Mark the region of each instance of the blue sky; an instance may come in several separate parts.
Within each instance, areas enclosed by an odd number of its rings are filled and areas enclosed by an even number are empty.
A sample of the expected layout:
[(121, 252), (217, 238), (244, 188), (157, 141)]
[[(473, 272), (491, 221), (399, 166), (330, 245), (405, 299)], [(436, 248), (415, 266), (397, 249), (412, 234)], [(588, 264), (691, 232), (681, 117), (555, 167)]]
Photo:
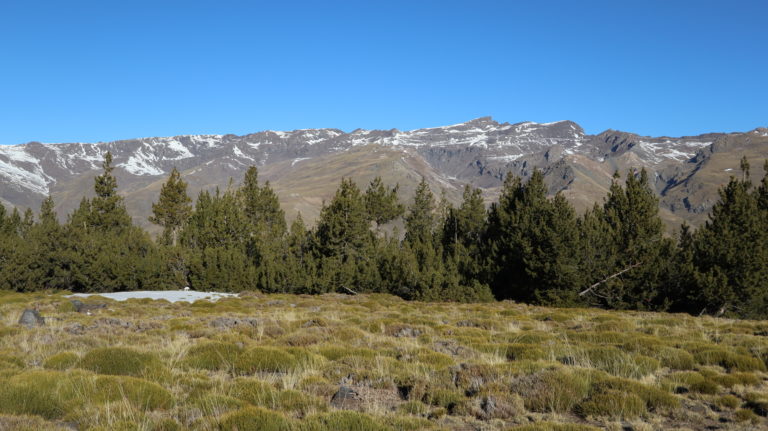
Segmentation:
[(122, 2), (3, 1), (0, 5), (0, 143), (102, 141), (136, 137), (205, 133), (235, 133), (317, 127), (407, 129), (451, 124), (490, 114), (499, 122), (574, 120), (592, 134), (611, 127), (642, 134), (675, 136), (715, 131), (744, 131), (768, 124), (768, 1), (530, 1), (480, 1), (216, 2), (154, 0)]

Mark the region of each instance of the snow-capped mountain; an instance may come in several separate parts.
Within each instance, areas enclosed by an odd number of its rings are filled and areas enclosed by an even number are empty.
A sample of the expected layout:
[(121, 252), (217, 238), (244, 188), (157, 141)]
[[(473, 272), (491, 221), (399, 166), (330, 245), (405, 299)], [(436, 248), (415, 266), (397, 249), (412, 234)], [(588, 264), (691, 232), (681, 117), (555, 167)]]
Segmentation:
[(547, 123), (498, 123), (487, 116), (455, 125), (406, 131), (392, 130), (356, 130), (348, 133), (337, 129), (311, 129), (288, 131), (266, 131), (242, 136), (228, 135), (194, 135), (144, 138), (102, 143), (26, 144), (0, 147), (0, 201), (12, 206), (36, 208), (45, 195), (52, 193), (61, 213), (69, 212), (90, 189), (107, 151), (114, 157), (121, 189), (136, 220), (143, 224), (160, 185), (173, 167), (182, 171), (191, 186), (191, 192), (215, 186), (226, 187), (230, 177), (239, 180), (247, 166), (256, 165), (266, 179), (272, 180), (289, 214), (300, 210), (311, 218), (325, 198), (329, 197), (341, 176), (351, 176), (364, 184), (371, 176), (380, 175), (388, 182), (400, 182), (406, 191), (424, 175), (437, 191), (444, 190), (449, 199), (456, 199), (463, 184), (468, 183), (484, 189), (490, 199), (494, 196), (508, 171), (526, 178), (535, 167), (545, 170), (552, 192), (562, 191), (581, 209), (604, 196), (614, 170), (625, 171), (631, 167), (646, 167), (652, 174), (667, 218), (699, 221), (716, 199), (716, 186), (725, 182), (743, 154), (758, 161), (768, 157), (768, 128), (745, 133), (717, 133), (681, 138), (652, 138), (611, 130), (595, 135), (587, 135), (579, 125), (570, 121)]

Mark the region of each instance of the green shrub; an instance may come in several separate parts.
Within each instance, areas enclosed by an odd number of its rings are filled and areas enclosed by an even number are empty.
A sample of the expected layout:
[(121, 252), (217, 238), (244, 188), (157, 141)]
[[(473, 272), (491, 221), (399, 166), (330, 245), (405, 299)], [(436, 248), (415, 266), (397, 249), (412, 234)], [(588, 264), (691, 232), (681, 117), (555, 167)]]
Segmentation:
[(94, 349), (85, 354), (78, 364), (79, 368), (90, 370), (100, 374), (117, 375), (140, 376), (162, 368), (160, 361), (153, 355), (149, 353), (140, 352), (133, 349), (121, 347), (107, 347)]
[(210, 370), (226, 370), (231, 368), (242, 351), (241, 347), (234, 343), (213, 341), (214, 342), (205, 342), (194, 346), (190, 348), (181, 364), (190, 368), (194, 368)]
[(629, 419), (635, 418), (646, 413), (646, 403), (636, 395), (616, 390), (607, 390), (591, 397), (577, 406), (576, 410), (584, 417), (605, 417)]
[(248, 430), (271, 431), (292, 431), (292, 422), (279, 413), (270, 411), (259, 407), (249, 407), (225, 414), (220, 418), (219, 425), (219, 429), (223, 431), (244, 431)]
[(71, 352), (62, 352), (53, 355), (49, 357), (44, 361), (43, 366), (48, 369), (63, 370), (71, 368), (75, 366), (81, 358), (75, 353)]
[(259, 372), (287, 372), (295, 369), (300, 365), (294, 356), (281, 349), (270, 347), (254, 347), (240, 354), (236, 360), (234, 366), (234, 370), (241, 374), (253, 374)]

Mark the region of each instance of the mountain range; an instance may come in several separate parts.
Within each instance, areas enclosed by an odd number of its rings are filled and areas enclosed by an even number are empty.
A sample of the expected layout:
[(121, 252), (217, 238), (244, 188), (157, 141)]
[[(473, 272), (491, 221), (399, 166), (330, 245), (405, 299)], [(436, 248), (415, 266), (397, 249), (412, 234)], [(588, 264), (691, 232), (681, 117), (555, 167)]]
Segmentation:
[(390, 185), (399, 184), (404, 201), (408, 199), (423, 176), (436, 194), (458, 203), (465, 183), (482, 189), (488, 202), (497, 198), (506, 173), (527, 177), (537, 168), (543, 170), (551, 194), (561, 192), (581, 211), (603, 200), (616, 170), (624, 176), (630, 168), (647, 168), (660, 201), (661, 215), (670, 228), (684, 221), (694, 225), (701, 224), (718, 197), (717, 189), (739, 172), (739, 160), (745, 155), (751, 163), (754, 182), (763, 177), (763, 160), (768, 159), (768, 127), (740, 133), (716, 133), (679, 137), (648, 137), (611, 129), (592, 136), (571, 120), (548, 123), (521, 122), (513, 124), (496, 122), (489, 116), (450, 126), (410, 130), (372, 130), (306, 129), (290, 131), (266, 131), (245, 135), (192, 135), (146, 138), (94, 143), (30, 143), (0, 147), (0, 203), (21, 208), (30, 207), (37, 210), (44, 196), (52, 194), (62, 220), (78, 205), (83, 196), (93, 195), (93, 177), (99, 174), (106, 151), (113, 154), (120, 191), (135, 222), (147, 228), (152, 204), (169, 172), (176, 166), (188, 183), (193, 198), (201, 189), (228, 188), (231, 177), (237, 183), (250, 165), (258, 166), (261, 179), (270, 181), (290, 219), (300, 212), (306, 221), (314, 221), (324, 201), (331, 198), (342, 177), (351, 177), (363, 188), (377, 175)]

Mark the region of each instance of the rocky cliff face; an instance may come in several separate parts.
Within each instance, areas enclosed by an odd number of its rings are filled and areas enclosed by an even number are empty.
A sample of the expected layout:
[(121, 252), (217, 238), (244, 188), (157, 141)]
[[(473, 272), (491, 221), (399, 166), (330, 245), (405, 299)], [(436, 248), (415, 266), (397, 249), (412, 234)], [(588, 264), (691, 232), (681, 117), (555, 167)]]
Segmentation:
[[(717, 198), (717, 188), (737, 171), (740, 158), (746, 154), (756, 168), (768, 157), (768, 129), (761, 128), (745, 133), (717, 133), (676, 138), (643, 136), (612, 130), (588, 136), (578, 124), (568, 121), (542, 124), (530, 122), (507, 124), (486, 117), (450, 126), (413, 130), (357, 130), (347, 133), (337, 129), (313, 129), (289, 131), (267, 131), (246, 135), (197, 135), (136, 139), (104, 143), (29, 144), (0, 147), (0, 201), (10, 206), (37, 208), (46, 194), (53, 194), (62, 215), (72, 210), (83, 197), (91, 194), (93, 176), (98, 174), (105, 152), (110, 151), (114, 156), (120, 188), (136, 221), (143, 226), (162, 182), (174, 166), (181, 170), (194, 195), (203, 188), (226, 187), (231, 177), (238, 181), (248, 166), (258, 165), (263, 178), (271, 180), (290, 216), (301, 210), (305, 218), (314, 219), (323, 201), (331, 196), (342, 176), (352, 177), (362, 185), (378, 174), (390, 183), (400, 183), (406, 197), (423, 175), (437, 193), (444, 192), (449, 201), (458, 199), (462, 185), (468, 183), (483, 189), (489, 200), (495, 198), (507, 172), (527, 178), (535, 167), (544, 170), (552, 193), (562, 192), (581, 210), (603, 199), (615, 170), (625, 173), (631, 167), (648, 169), (662, 203), (662, 216), (672, 225), (684, 220), (698, 225)], [(763, 175), (761, 169), (752, 169), (756, 180)]]

